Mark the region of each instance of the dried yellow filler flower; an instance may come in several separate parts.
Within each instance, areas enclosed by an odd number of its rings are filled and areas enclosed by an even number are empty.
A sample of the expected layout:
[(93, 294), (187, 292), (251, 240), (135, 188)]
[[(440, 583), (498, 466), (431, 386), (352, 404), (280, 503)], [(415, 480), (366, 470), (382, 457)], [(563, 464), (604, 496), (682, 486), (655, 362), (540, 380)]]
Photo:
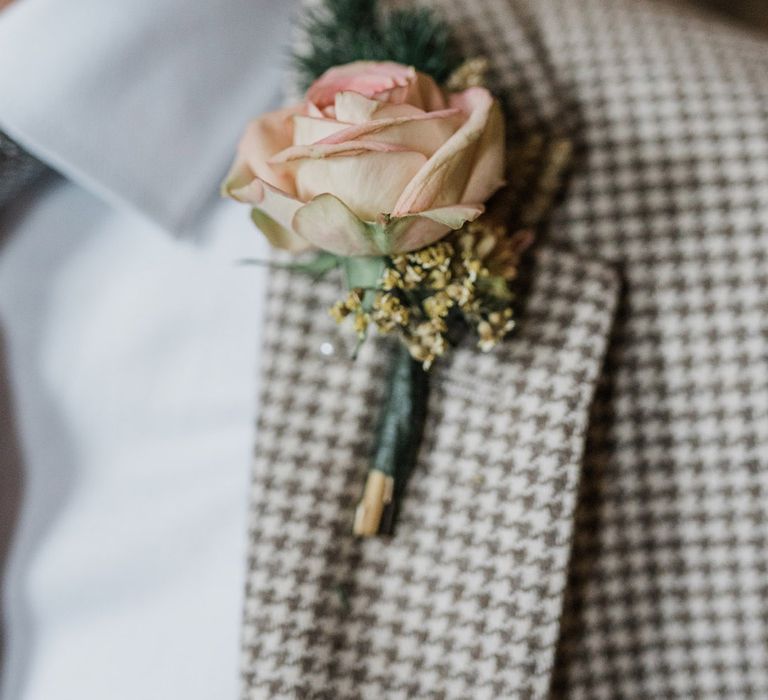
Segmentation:
[(372, 302), (366, 309), (363, 290), (354, 290), (331, 308), (331, 315), (340, 323), (351, 316), (353, 328), (360, 338), (364, 338), (371, 322), (382, 334), (399, 333), (413, 357), (428, 369), (449, 347), (448, 334), (450, 323), (458, 317), (475, 330), (478, 336), (478, 347), (483, 351), (491, 351), (513, 328), (512, 294), (508, 285), (517, 275), (519, 259), (531, 240), (531, 233), (523, 230), (510, 237), (504, 226), (482, 219), (468, 225), (450, 237), (418, 251), (389, 258)]
[(485, 87), (487, 82), (486, 78), (490, 67), (488, 59), (482, 56), (469, 59), (463, 62), (449, 77), (446, 83), (446, 88), (451, 91), (460, 91), (472, 87)]

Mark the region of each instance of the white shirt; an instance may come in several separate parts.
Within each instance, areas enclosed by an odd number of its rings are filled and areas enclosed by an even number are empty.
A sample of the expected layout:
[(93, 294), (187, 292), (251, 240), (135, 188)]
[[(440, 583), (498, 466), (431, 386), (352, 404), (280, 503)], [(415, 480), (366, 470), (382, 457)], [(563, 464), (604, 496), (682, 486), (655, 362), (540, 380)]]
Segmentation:
[[(246, 210), (217, 198), (217, 189), (245, 120), (280, 103), (294, 3), (274, 0), (19, 0), (0, 14), (0, 128), (64, 174), (0, 219), (0, 334), (13, 395), (15, 433), (25, 474), (22, 507), (4, 577), (5, 652), (1, 697), (5, 700), (220, 700), (236, 697), (240, 614), (245, 562), (247, 479), (252, 448), (264, 274), (260, 268), (236, 266), (240, 257), (263, 257), (268, 253)], [(0, 469), (14, 469), (12, 454), (0, 455)]]

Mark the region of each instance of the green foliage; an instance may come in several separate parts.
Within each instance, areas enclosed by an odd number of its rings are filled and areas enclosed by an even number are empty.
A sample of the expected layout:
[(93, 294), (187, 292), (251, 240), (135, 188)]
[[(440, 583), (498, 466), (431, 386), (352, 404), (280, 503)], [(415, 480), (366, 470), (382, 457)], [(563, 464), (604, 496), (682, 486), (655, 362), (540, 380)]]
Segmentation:
[(349, 259), (327, 252), (320, 252), (308, 261), (287, 263), (278, 263), (270, 260), (254, 259), (243, 259), (238, 262), (243, 265), (248, 265), (269, 267), (275, 269), (284, 269), (304, 274), (318, 280), (322, 279), (327, 274), (333, 270), (343, 265)]
[(424, 8), (398, 9), (384, 13), (379, 9), (377, 0), (324, 0), (323, 5), (307, 13), (303, 28), (311, 46), (304, 52), (294, 55), (294, 61), (304, 88), (331, 67), (359, 60), (390, 60), (413, 66), (418, 70), (430, 74), (439, 82), (443, 82), (461, 61), (447, 26), (430, 11)]
[(347, 285), (350, 290), (357, 288), (368, 290), (373, 290), (378, 287), (380, 280), (386, 266), (386, 261), (384, 257), (362, 256), (348, 257), (342, 259), (342, 266), (346, 275)]

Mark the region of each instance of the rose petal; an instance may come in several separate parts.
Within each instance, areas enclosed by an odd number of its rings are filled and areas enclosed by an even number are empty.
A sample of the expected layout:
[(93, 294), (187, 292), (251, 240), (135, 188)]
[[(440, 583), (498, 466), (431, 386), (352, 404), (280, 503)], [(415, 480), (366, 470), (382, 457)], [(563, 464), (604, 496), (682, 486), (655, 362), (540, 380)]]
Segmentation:
[(321, 119), (300, 115), (293, 116), (293, 145), (306, 145), (313, 144), (349, 127), (347, 125), (332, 119)]
[(405, 100), (408, 104), (413, 105), (427, 111), (436, 111), (444, 109), (448, 106), (445, 98), (445, 94), (432, 77), (424, 73), (418, 72), (416, 75), (416, 79), (409, 84), (408, 91)]
[(403, 102), (407, 96), (409, 86), (417, 81), (415, 68), (392, 62), (358, 61), (330, 68), (311, 85), (306, 94), (306, 98), (321, 109), (334, 104), (336, 93), (343, 91), (352, 91), (368, 97), (376, 97), (382, 101)]
[(250, 204), (254, 207), (251, 214), (252, 219), (273, 246), (296, 252), (308, 249), (308, 243), (291, 230), (291, 222), (297, 210), (304, 204), (288, 194), (257, 178), (253, 178), (250, 182), (231, 190), (228, 194), (233, 198), (241, 202)]
[(270, 165), (275, 166), (289, 165), (293, 162), (308, 158), (318, 159), (331, 158), (336, 156), (357, 154), (369, 151), (384, 152), (402, 152), (406, 150), (394, 144), (360, 141), (348, 141), (340, 144), (331, 144), (319, 143), (291, 146), (274, 155), (270, 160)]
[(376, 120), (337, 131), (319, 142), (326, 144), (335, 144), (351, 141), (367, 140), (401, 146), (409, 150), (418, 151), (429, 157), (454, 134), (460, 123), (456, 117), (462, 114), (458, 108), (396, 118)]
[(251, 212), (251, 219), (264, 235), (272, 246), (281, 249), (296, 253), (304, 252), (312, 248), (311, 244), (290, 229), (281, 225), (264, 211), (258, 208), (253, 208)]
[(293, 221), (294, 231), (315, 246), (339, 255), (353, 256), (368, 255), (387, 255), (408, 252), (430, 245), (444, 236), (449, 230), (459, 228), (466, 222), (476, 219), (484, 210), (483, 205), (472, 205), (447, 207), (397, 219), (382, 220), (372, 223), (364, 222), (338, 198), (330, 194), (321, 194), (296, 212)]
[(340, 91), (335, 96), (335, 110), (337, 119), (342, 122), (353, 124), (359, 124), (364, 123), (374, 118), (376, 113), (383, 103), (377, 101), (363, 96), (356, 92), (344, 91)]
[(479, 217), (485, 210), (485, 206), (479, 202), (475, 204), (462, 204), (443, 207), (421, 212), (417, 216), (417, 218), (426, 218), (431, 220), (436, 223), (447, 226), (453, 230), (459, 230), (465, 223), (473, 221)]
[(504, 185), (506, 164), (505, 133), (505, 125), (502, 111), (498, 102), (494, 101), (485, 130), (477, 146), (474, 163), (471, 168), (471, 174), (460, 201), (469, 202), (485, 202), (499, 189)]
[(354, 256), (377, 255), (381, 254), (374, 240), (375, 225), (368, 224), (360, 219), (353, 211), (334, 195), (326, 193), (318, 196), (298, 210), (293, 219), (293, 229), (302, 237), (319, 248), (339, 255)]
[(238, 157), (231, 167), (224, 181), (222, 182), (220, 190), (221, 195), (225, 197), (230, 197), (238, 201), (246, 203), (258, 200), (262, 197), (262, 187), (260, 182), (251, 169), (244, 160)]
[(468, 204), (443, 207), (403, 217), (392, 219), (387, 229), (388, 244), (390, 248), (388, 252), (394, 254), (410, 252), (432, 244), (444, 237), (451, 230), (456, 230), (462, 227), (466, 222), (475, 220), (482, 214), (485, 208), (482, 204)]
[(414, 152), (401, 152), (389, 153), (372, 151), (360, 155), (334, 158), (321, 161), (315, 159), (307, 160), (300, 164), (296, 173), (297, 187), (302, 199), (306, 200), (325, 192), (333, 193), (344, 201), (361, 218), (372, 222), (380, 213), (391, 212), (402, 190), (424, 163), (425, 158), (422, 154)]
[(425, 114), (423, 109), (407, 104), (391, 104), (372, 99), (355, 92), (342, 91), (337, 94), (335, 100), (335, 111), (336, 117), (339, 121), (354, 124), (362, 124), (375, 119), (393, 118)]
[(319, 109), (315, 104), (310, 101), (306, 101), (306, 115), (311, 117), (320, 118), (324, 118), (325, 116), (322, 110)]
[[(488, 124), (495, 102), (490, 93), (485, 88), (471, 88), (456, 96), (454, 104), (461, 107), (469, 115), (466, 121), (456, 132), (427, 162), (404, 190), (395, 207), (392, 215), (399, 216), (454, 204), (460, 201), (470, 179), (478, 145)], [(487, 146), (503, 150), (504, 146), (503, 141)], [(500, 181), (493, 184), (497, 188), (503, 183)]]
[(275, 165), (282, 164), (293, 171), (299, 199), (307, 201), (323, 193), (331, 193), (341, 199), (358, 216), (367, 221), (373, 221), (382, 213), (389, 213), (406, 185), (423, 166), (427, 159), (421, 153), (405, 150), (389, 144), (362, 141), (339, 144), (317, 144), (309, 146), (296, 146), (285, 150), (272, 160)]
[(274, 170), (268, 162), (276, 153), (292, 145), (292, 133), (291, 120), (293, 116), (302, 112), (303, 105), (295, 105), (290, 107), (270, 113), (250, 122), (238, 146), (237, 155), (223, 186), (225, 192), (243, 187), (245, 183), (257, 177), (289, 193), (294, 191), (292, 179), (288, 173)]
[(291, 222), (296, 212), (304, 203), (289, 194), (255, 177), (250, 183), (239, 189), (232, 190), (231, 196), (238, 201), (252, 205), (264, 211), (279, 224), (286, 228), (290, 228)]

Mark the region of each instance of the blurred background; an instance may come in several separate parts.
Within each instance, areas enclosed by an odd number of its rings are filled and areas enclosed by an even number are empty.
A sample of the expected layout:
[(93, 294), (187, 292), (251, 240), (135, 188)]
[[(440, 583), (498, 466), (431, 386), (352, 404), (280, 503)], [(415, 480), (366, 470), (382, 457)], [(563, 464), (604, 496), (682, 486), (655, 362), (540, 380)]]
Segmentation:
[(768, 31), (768, 0), (698, 0), (699, 4), (709, 7), (722, 13), (727, 14), (749, 24), (757, 29)]

